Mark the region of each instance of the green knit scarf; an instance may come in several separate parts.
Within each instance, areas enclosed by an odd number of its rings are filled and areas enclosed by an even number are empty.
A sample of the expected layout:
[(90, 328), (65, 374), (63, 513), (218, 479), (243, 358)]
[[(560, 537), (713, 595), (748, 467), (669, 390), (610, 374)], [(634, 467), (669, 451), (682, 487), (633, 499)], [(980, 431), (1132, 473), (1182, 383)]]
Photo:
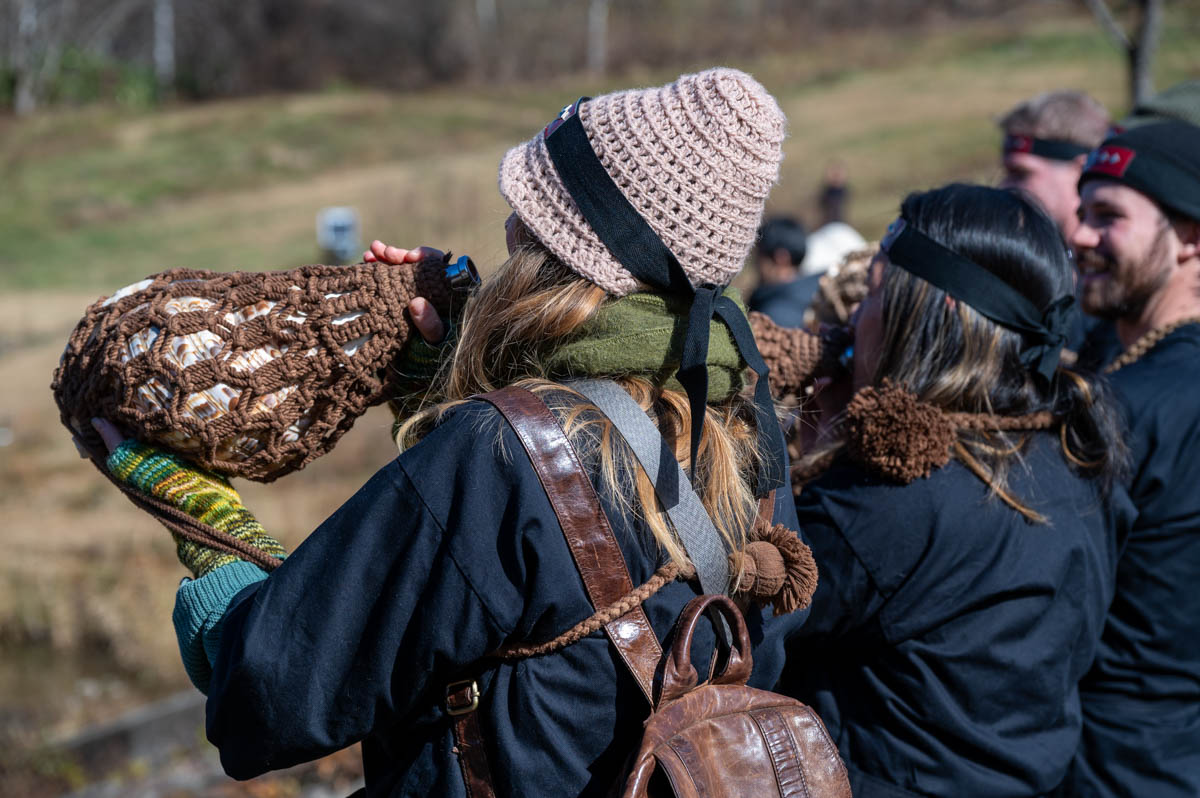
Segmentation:
[[(655, 385), (682, 392), (683, 387), (674, 376), (680, 363), (691, 300), (652, 293), (637, 293), (609, 301), (567, 341), (546, 355), (543, 362), (551, 379), (599, 376), (639, 376)], [(707, 403), (724, 402), (742, 390), (745, 365), (726, 326), (715, 318), (710, 324), (710, 340), (707, 360), (709, 376)], [(739, 292), (728, 287), (724, 293), (745, 311)]]

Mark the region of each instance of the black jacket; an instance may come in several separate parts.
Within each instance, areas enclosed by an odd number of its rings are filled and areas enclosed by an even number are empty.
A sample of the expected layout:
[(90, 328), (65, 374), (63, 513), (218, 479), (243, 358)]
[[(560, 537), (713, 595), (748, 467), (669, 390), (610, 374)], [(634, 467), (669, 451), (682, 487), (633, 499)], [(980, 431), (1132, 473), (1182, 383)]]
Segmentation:
[[(226, 613), (207, 706), (208, 731), (229, 774), (242, 779), (318, 757), (362, 739), (368, 796), (461, 796), (465, 793), (444, 701), (446, 684), (463, 676), (478, 676), (485, 693), (479, 710), (498, 795), (545, 796), (598, 795), (612, 783), (637, 739), (649, 706), (601, 631), (556, 654), (483, 668), (479, 660), (506, 642), (546, 642), (594, 613), (551, 507), (515, 433), (489, 404), (471, 403), (455, 410), (425, 439), (380, 471), (264, 581), (239, 593)], [(660, 564), (660, 554), (645, 524), (621, 512), (615, 498), (593, 477), (636, 586), (646, 582)], [(753, 684), (770, 687), (783, 669), (783, 635), (804, 621), (804, 612), (778, 619), (753, 611), (748, 620), (755, 644)], [(683, 606), (699, 590), (689, 583), (672, 582), (644, 604), (659, 639), (665, 638)], [(781, 495), (775, 520), (796, 528), (791, 496)], [(702, 628), (696, 647), (711, 650), (712, 632)]]
[(1069, 470), (1054, 433), (1036, 433), (1025, 452), (1025, 466), (1014, 466), (1008, 479), (1012, 493), (1049, 518), (1049, 524), (1033, 524), (992, 495), (984, 483), (957, 461), (905, 486), (892, 483), (845, 463), (806, 486), (797, 503), (798, 517), (821, 571), (809, 621), (790, 644), (783, 690), (812, 705), (821, 715), (849, 767), (855, 798), (878, 796), (1032, 796), (1050, 791), (1062, 781), (1078, 743), (1081, 720), (1077, 684), (1091, 663), (1112, 593), (1118, 526), (1128, 523), (1129, 508), (1123, 494), (1106, 503), (1094, 483)]
[(1200, 395), (1200, 324), (1190, 324), (1175, 331), (1137, 361), (1114, 373), (1111, 379), (1127, 417), (1135, 465), (1129, 494), (1140, 513), (1118, 563), (1116, 593), (1095, 665), (1082, 685), (1085, 715), (1083, 744), (1066, 792), (1082, 796), (1151, 796), (1165, 798), (1200, 797)]
[(747, 305), (748, 309), (766, 314), (776, 324), (786, 327), (799, 328), (804, 326), (804, 316), (819, 288), (820, 273), (800, 277), (784, 283), (760, 284), (750, 295)]

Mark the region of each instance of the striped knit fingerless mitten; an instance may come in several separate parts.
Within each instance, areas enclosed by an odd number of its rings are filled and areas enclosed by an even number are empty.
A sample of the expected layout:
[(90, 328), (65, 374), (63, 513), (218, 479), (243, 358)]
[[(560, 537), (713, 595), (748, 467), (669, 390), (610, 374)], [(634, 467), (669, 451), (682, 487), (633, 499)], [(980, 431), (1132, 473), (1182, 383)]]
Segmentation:
[[(134, 440), (126, 440), (110, 454), (107, 464), (110, 472), (121, 481), (141, 492), (169, 503), (201, 522), (244, 541), (281, 560), (287, 555), (283, 546), (266, 532), (258, 521), (242, 503), (240, 497), (225, 478), (192, 465), (176, 456)], [(241, 560), (237, 556), (176, 536), (177, 557), (198, 578), (222, 566)]]

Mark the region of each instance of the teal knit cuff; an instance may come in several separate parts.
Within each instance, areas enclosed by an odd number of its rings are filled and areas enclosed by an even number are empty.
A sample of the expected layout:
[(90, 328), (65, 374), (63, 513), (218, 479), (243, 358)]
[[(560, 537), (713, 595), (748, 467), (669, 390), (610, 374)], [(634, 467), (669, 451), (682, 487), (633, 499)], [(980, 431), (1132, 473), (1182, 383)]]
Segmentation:
[(218, 568), (198, 579), (184, 581), (178, 590), (173, 615), (173, 620), (183, 663), (190, 680), (205, 695), (211, 678), (211, 667), (217, 655), (224, 616), (233, 597), (244, 588), (266, 579), (267, 573), (249, 562), (237, 561)]

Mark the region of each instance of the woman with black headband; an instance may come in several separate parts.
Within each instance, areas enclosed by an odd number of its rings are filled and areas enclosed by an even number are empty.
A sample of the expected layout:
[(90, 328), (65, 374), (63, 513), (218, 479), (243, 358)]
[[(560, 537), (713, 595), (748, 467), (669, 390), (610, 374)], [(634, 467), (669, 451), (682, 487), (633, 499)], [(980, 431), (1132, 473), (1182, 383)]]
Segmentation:
[[(230, 774), (240, 779), (310, 760), (361, 740), (370, 796), (566, 796), (607, 794), (637, 743), (655, 691), (655, 669), (681, 608), (700, 593), (726, 593), (741, 602), (753, 647), (753, 685), (770, 688), (783, 670), (783, 637), (802, 622), (817, 577), (811, 555), (799, 537), (787, 477), (786, 455), (762, 363), (736, 293), (727, 290), (754, 243), (768, 192), (778, 178), (786, 122), (775, 100), (750, 75), (719, 68), (684, 77), (665, 87), (616, 93), (571, 104), (531, 140), (510, 150), (500, 165), (500, 191), (514, 211), (507, 223), (509, 258), (470, 300), (432, 392), (442, 400), (404, 420), (396, 435), (402, 452), (269, 574), (230, 555), (199, 567), (179, 591), (175, 620), (189, 676), (208, 695), (207, 730)], [(128, 483), (216, 522), (227, 516), (257, 534), (242, 537), (282, 553), (228, 488), (146, 446), (125, 441), (110, 458), (110, 468)], [(378, 246), (371, 257), (395, 261), (427, 255)], [(703, 624), (694, 637), (697, 653), (712, 651), (715, 633)], [(753, 399), (742, 396), (747, 366), (763, 375)], [(619, 416), (643, 431), (634, 436), (613, 429)], [(413, 304), (417, 327), (429, 331), (426, 308)], [(199, 565), (194, 550), (180, 548), (185, 564)], [(540, 414), (537, 428), (510, 426)], [(647, 475), (661, 452), (657, 479)]]
[(1113, 482), (1126, 460), (1111, 399), (1101, 383), (1065, 367), (1059, 357), (1072, 303), (1074, 272), (1064, 244), (1052, 221), (1021, 194), (991, 188), (953, 185), (908, 196), (871, 266), (868, 296), (856, 315), (851, 370), (855, 393), (824, 445), (799, 464), (810, 471), (797, 499), (798, 518), (822, 570), (809, 621), (789, 643), (788, 663), (780, 689), (818, 708), (847, 763), (855, 796), (1034, 796), (1053, 790), (1064, 776), (1081, 732), (1077, 683), (1089, 667), (1112, 594), (1118, 533), (1129, 521), (1127, 500)]

